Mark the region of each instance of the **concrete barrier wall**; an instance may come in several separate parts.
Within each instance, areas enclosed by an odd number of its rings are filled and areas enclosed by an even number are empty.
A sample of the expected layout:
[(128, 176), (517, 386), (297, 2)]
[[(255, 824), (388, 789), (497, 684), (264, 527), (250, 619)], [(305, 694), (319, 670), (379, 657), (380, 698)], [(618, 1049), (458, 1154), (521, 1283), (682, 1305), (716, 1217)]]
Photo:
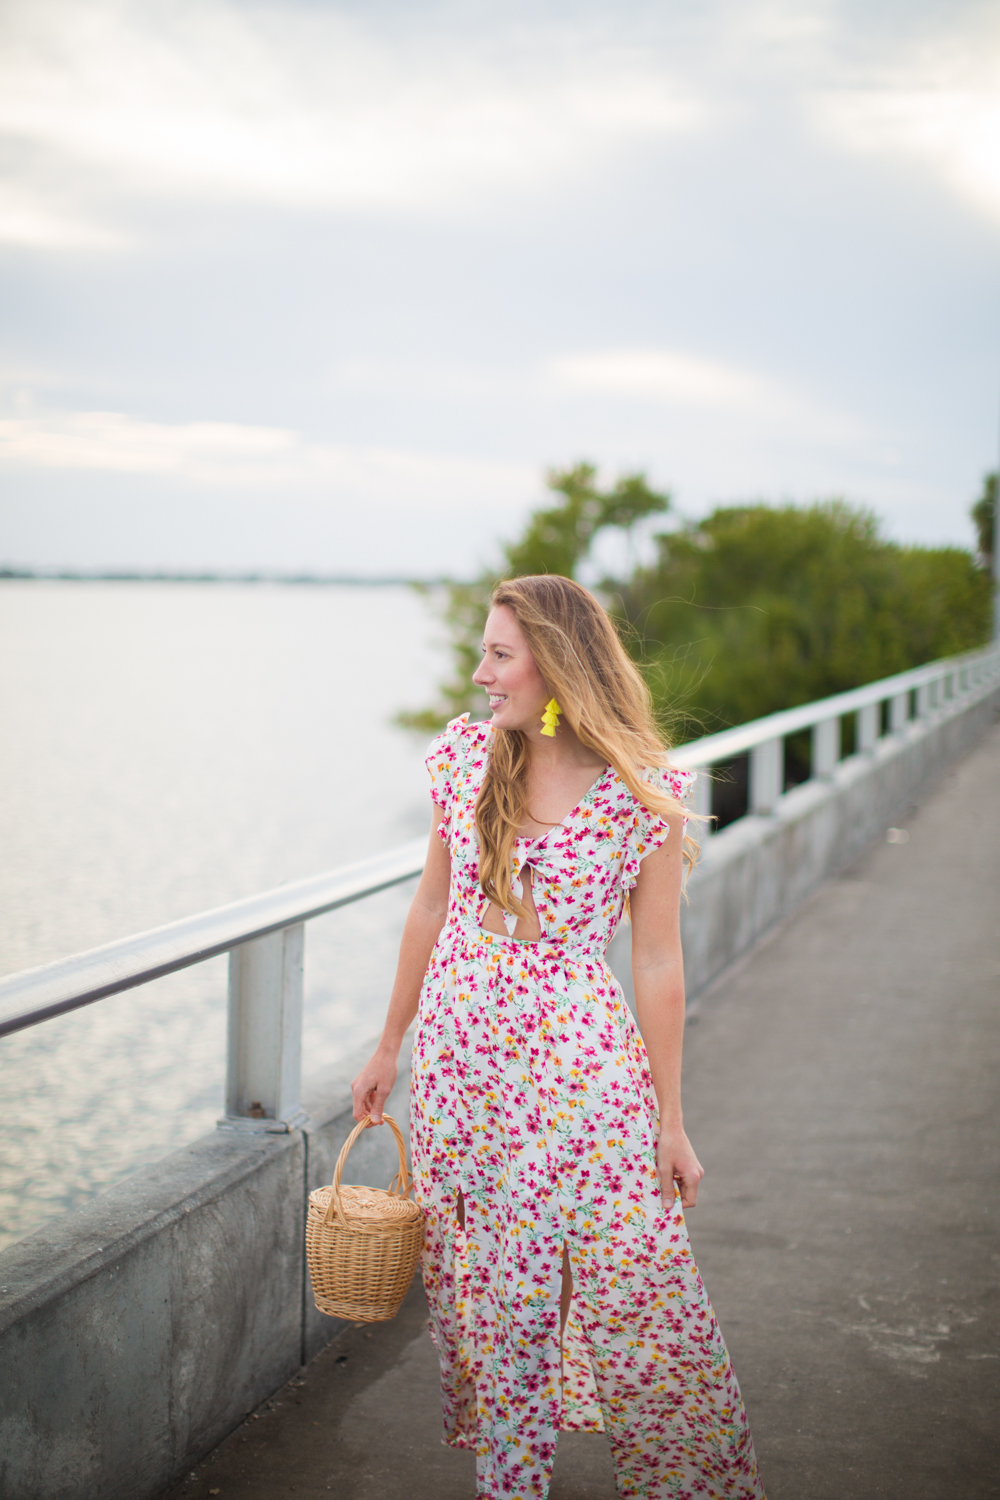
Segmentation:
[[(330, 1182), (339, 1150), (352, 1128), (349, 1082), (363, 1059), (359, 1053), (310, 1083), (305, 1102), (311, 1117), (306, 1128), (284, 1136), (211, 1134), (132, 1176), (78, 1211), (57, 1220), (0, 1254), (0, 1497), (15, 1500), (149, 1500), (218, 1442), (344, 1326), (316, 1312), (304, 1260), (304, 1200), (313, 1187)], [(365, 1132), (350, 1157), (344, 1180), (388, 1184), (397, 1169), (396, 1147), (388, 1130)], [(404, 1127), (408, 1120), (409, 1054), (405, 1054), (389, 1110)]]
[[(284, 1136), (212, 1134), (131, 1177), (98, 1199), (0, 1253), (0, 1497), (19, 1500), (150, 1500), (223, 1437), (340, 1329), (314, 1309), (303, 1256), (305, 1199), (311, 1188), (330, 1181), (339, 1150), (351, 1129), (349, 1082), (363, 1058), (359, 1054), (306, 1085), (307, 1127)], [(695, 994), (774, 922), (904, 811), (925, 782), (970, 745), (1000, 707), (1000, 690), (991, 697), (880, 741), (874, 753), (845, 760), (829, 783), (809, 783), (786, 796), (774, 817), (747, 817), (708, 841), (682, 918), (689, 989)], [(396, 1169), (395, 1145), (388, 1131), (370, 1131), (360, 1139), (344, 1179), (388, 1184)], [(406, 1126), (409, 1058), (405, 1054), (389, 1111)], [(627, 928), (608, 954), (629, 992)]]
[(92, 1500), (99, 1495), (131, 1500), (156, 1494), (192, 1454), (206, 1451), (298, 1366), (301, 1319), (302, 1179), (306, 1145), (301, 1135), (240, 1140), (220, 1135), (207, 1137), (128, 1179), (88, 1205), (4, 1251), (0, 1271), (0, 1493), (8, 1500)]

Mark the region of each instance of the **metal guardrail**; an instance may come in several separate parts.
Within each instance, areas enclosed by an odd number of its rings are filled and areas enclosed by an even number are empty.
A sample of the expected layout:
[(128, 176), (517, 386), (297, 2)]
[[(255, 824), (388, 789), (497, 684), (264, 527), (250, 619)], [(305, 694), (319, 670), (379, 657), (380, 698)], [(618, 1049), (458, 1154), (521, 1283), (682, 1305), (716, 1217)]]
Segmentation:
[(229, 951), (238, 944), (259, 938), (371, 895), (422, 872), (426, 851), (426, 839), (418, 839), (371, 859), (279, 887), (49, 964), (0, 979), (0, 1037)]
[[(785, 739), (808, 729), (811, 734), (810, 779), (831, 780), (841, 759), (841, 721), (849, 715), (855, 715), (855, 753), (872, 754), (882, 736), (882, 704), (889, 704), (889, 734), (904, 733), (909, 723), (947, 712), (994, 689), (1000, 677), (1000, 645), (995, 643), (985, 649), (942, 660), (828, 698), (776, 713), (675, 748), (670, 759), (681, 769), (705, 769), (745, 754), (749, 756), (748, 814), (772, 815), (785, 792)], [(702, 814), (711, 814), (711, 780), (706, 777), (695, 782), (695, 810)]]
[(311, 877), (0, 980), (0, 1037), (229, 951), (230, 955), (227, 1086), (225, 1124), (238, 1129), (288, 1130), (303, 1119), (300, 1103), (304, 922), (418, 875), (425, 865), (426, 839), (419, 839), (363, 862)]
[[(300, 1104), (304, 923), (310, 919), (416, 876), (423, 868), (427, 843), (422, 838), (368, 860), (290, 884), (0, 980), (0, 1037), (226, 952), (230, 954), (226, 1117), (219, 1125), (238, 1130), (288, 1131), (305, 1119)], [(677, 748), (670, 757), (680, 769), (708, 768), (747, 753), (750, 761), (748, 814), (773, 815), (784, 792), (784, 739), (808, 729), (812, 734), (811, 777), (831, 780), (840, 760), (840, 726), (845, 715), (856, 715), (855, 754), (873, 754), (881, 737), (882, 704), (889, 703), (888, 734), (903, 734), (966, 706), (1000, 686), (1000, 643), (979, 651), (940, 661), (839, 695), (765, 717)], [(711, 779), (703, 776), (696, 783), (696, 810), (711, 813)]]

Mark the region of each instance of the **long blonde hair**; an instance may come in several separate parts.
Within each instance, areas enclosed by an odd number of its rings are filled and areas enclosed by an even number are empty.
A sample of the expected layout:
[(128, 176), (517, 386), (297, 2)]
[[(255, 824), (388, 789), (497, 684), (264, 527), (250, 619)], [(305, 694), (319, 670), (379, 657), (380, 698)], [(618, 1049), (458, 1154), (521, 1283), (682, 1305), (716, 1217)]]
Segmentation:
[[(577, 582), (559, 575), (537, 575), (501, 581), (492, 593), (491, 608), (506, 606), (515, 614), (547, 689), (583, 745), (605, 758), (640, 804), (661, 817), (688, 812), (680, 800), (646, 779), (642, 772), (667, 765), (667, 747), (655, 721), (648, 687), (625, 651), (609, 617), (594, 597)], [(511, 886), (512, 854), (527, 807), (528, 740), (520, 730), (495, 730), (487, 769), (476, 803), (480, 884), (484, 893), (504, 910), (525, 917), (528, 910), (514, 897)], [(689, 870), (697, 858), (698, 842), (685, 835), (684, 857)]]

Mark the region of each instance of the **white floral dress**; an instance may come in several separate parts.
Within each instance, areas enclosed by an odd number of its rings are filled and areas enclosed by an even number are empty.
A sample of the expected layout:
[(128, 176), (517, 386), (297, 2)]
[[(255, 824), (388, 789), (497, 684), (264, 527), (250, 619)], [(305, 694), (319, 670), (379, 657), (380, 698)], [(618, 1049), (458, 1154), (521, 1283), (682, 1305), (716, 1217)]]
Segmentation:
[[(441, 1368), (446, 1442), (477, 1451), (478, 1495), (499, 1500), (547, 1496), (558, 1430), (605, 1431), (610, 1441), (621, 1496), (762, 1500), (763, 1494), (736, 1377), (690, 1250), (679, 1200), (664, 1211), (656, 1167), (657, 1113), (645, 1048), (604, 955), (644, 855), (664, 842), (668, 825), (640, 805), (609, 766), (567, 818), (538, 839), (518, 839), (514, 859), (515, 892), (528, 865), (543, 939), (531, 942), (491, 934), (480, 927), (487, 903), (479, 887), (474, 809), (493, 731), (465, 715), (434, 740), (428, 759), (433, 797), (446, 813), (440, 829), (452, 857), (449, 911), (422, 988), (412, 1070), (412, 1149), (417, 1195), (428, 1221), (423, 1270)], [(564, 1245), (575, 1285), (565, 1336), (560, 1340), (560, 1286)], [(661, 784), (683, 797), (691, 777), (676, 771), (657, 771)], [(464, 1198), (464, 1232), (456, 1210)]]

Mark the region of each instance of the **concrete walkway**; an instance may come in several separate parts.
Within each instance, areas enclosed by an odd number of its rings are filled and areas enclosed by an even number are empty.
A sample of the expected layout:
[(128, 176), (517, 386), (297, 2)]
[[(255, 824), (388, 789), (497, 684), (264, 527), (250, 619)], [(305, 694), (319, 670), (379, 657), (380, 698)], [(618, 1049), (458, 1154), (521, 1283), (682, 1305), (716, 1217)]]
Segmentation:
[[(905, 819), (906, 843), (880, 842), (839, 878), (831, 880), (699, 1000), (687, 1037), (686, 1112), (689, 1132), (707, 1169), (701, 1203), (689, 1216), (693, 1245), (741, 1380), (769, 1500), (980, 1500), (1000, 1496), (1000, 1236), (998, 1232), (998, 1082), (1000, 1058), (1000, 728), (995, 728)], [(441, 1446), (436, 1364), (418, 1286), (397, 1321), (370, 1330), (350, 1329), (169, 1494), (169, 1500), (257, 1500), (334, 1495), (350, 1500), (473, 1500), (474, 1460)], [(570, 1434), (560, 1441), (552, 1500), (614, 1500), (614, 1483), (603, 1437)]]

